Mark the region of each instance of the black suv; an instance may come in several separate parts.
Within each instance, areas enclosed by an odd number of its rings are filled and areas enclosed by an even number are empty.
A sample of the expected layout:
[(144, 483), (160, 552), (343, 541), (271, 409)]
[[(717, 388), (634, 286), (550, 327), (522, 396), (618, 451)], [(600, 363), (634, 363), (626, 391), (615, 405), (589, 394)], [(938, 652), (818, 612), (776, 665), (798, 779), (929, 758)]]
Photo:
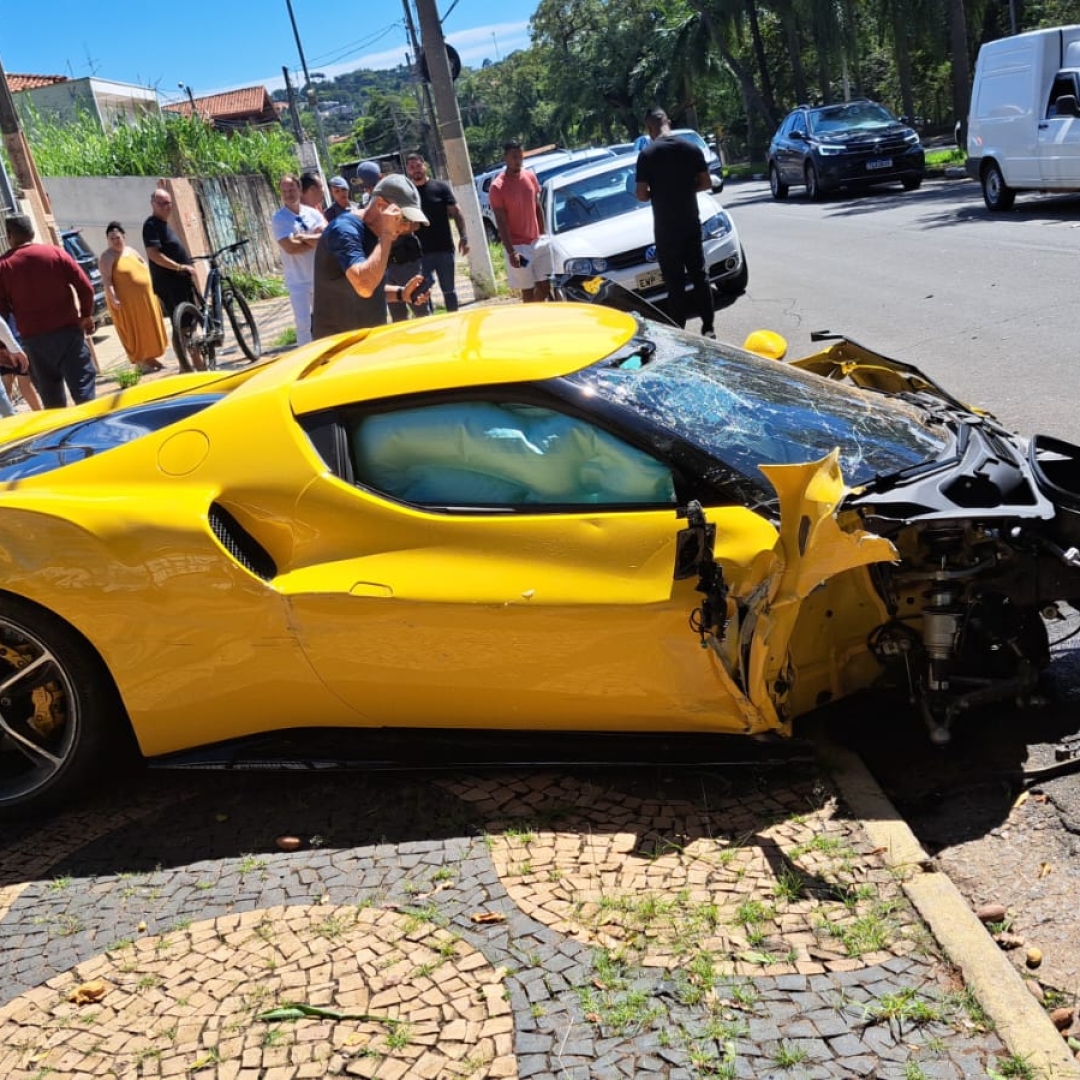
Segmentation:
[(95, 324), (99, 326), (107, 319), (107, 308), (104, 285), (96, 257), (87, 245), (78, 229), (61, 230), (60, 236), (64, 248), (76, 261), (88, 277), (94, 290), (94, 314)]
[(925, 155), (918, 134), (881, 105), (867, 100), (856, 101), (813, 107), (800, 105), (784, 119), (771, 142), (768, 153), (768, 172), (773, 199), (784, 200), (791, 185), (804, 185), (809, 199), (820, 200), (830, 189), (900, 182), (905, 190), (916, 190), (925, 176)]

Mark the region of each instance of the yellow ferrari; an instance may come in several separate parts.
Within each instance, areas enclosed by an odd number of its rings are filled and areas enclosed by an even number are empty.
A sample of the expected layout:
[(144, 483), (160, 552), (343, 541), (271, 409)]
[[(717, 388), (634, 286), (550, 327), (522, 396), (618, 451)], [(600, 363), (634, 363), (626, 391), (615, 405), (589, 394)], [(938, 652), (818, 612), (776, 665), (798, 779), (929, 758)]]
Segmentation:
[(42, 807), (75, 793), (115, 742), (134, 739), (142, 756), (176, 762), (196, 749), (287, 729), (404, 727), (788, 734), (797, 716), (864, 687), (896, 686), (916, 702), (939, 740), (960, 711), (989, 700), (1029, 696), (1048, 653), (1044, 618), (1056, 603), (1080, 598), (1080, 449), (1042, 437), (1024, 445), (985, 415), (970, 411), (916, 371), (842, 340), (797, 363), (769, 359), (602, 307), (573, 304), (492, 307), (326, 339), (240, 372), (179, 375), (66, 410), (17, 415), (0, 425), (0, 814)]

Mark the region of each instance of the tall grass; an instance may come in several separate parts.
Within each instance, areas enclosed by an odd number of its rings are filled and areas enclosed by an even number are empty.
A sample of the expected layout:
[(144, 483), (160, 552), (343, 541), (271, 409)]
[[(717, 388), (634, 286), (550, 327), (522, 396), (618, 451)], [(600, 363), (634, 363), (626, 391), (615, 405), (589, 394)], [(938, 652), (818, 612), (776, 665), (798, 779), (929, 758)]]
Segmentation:
[(215, 130), (199, 117), (161, 114), (144, 116), (133, 124), (120, 124), (105, 132), (96, 117), (84, 112), (74, 121), (59, 123), (38, 115), (30, 115), (24, 128), (40, 173), (47, 176), (210, 176), (263, 174), (272, 185), (283, 172), (295, 171), (297, 164), (294, 139), (283, 128), (243, 129), (227, 135)]

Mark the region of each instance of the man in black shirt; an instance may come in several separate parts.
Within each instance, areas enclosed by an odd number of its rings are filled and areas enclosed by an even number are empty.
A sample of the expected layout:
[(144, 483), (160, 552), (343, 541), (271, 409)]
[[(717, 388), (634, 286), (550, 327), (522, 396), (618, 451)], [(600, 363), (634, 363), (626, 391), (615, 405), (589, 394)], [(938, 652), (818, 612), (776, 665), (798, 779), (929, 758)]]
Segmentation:
[(195, 300), (195, 269), (188, 251), (167, 222), (172, 206), (172, 197), (166, 189), (156, 189), (151, 198), (152, 215), (143, 223), (142, 238), (149, 264), (153, 288), (160, 301), (167, 320), (171, 321), (174, 309), (181, 303)]
[(462, 255), (468, 255), (469, 248), (464, 219), (453, 192), (449, 184), (429, 178), (425, 161), (420, 153), (412, 153), (406, 157), (406, 173), (419, 191), (422, 209), (431, 224), (422, 231), (422, 271), (428, 286), (437, 277), (448, 313), (458, 310), (458, 299), (455, 289), (455, 250), (449, 222), (453, 218), (459, 235), (458, 250)]
[(658, 263), (668, 292), (668, 311), (678, 326), (685, 326), (687, 315), (686, 281), (689, 276), (697, 313), (701, 319), (703, 336), (714, 337), (712, 295), (705, 267), (697, 193), (711, 190), (711, 180), (703, 154), (698, 148), (671, 133), (669, 120), (663, 110), (654, 107), (644, 119), (651, 142), (639, 153), (636, 170), (636, 198), (652, 204)]

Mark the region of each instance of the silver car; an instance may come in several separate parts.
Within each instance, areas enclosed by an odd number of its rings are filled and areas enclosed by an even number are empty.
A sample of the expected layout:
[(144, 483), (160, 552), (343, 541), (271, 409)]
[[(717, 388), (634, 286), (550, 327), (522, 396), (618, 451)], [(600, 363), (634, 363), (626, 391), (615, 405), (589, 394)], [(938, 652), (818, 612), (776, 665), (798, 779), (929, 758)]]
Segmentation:
[[(618, 283), (654, 303), (666, 301), (667, 293), (657, 260), (652, 210), (648, 203), (640, 202), (635, 196), (637, 154), (629, 154), (581, 167), (551, 178), (545, 185), (542, 196), (549, 234), (540, 241), (552, 274), (600, 275)], [(749, 279), (747, 263), (734, 220), (708, 192), (697, 193), (707, 275), (718, 295), (733, 297), (744, 293)]]

